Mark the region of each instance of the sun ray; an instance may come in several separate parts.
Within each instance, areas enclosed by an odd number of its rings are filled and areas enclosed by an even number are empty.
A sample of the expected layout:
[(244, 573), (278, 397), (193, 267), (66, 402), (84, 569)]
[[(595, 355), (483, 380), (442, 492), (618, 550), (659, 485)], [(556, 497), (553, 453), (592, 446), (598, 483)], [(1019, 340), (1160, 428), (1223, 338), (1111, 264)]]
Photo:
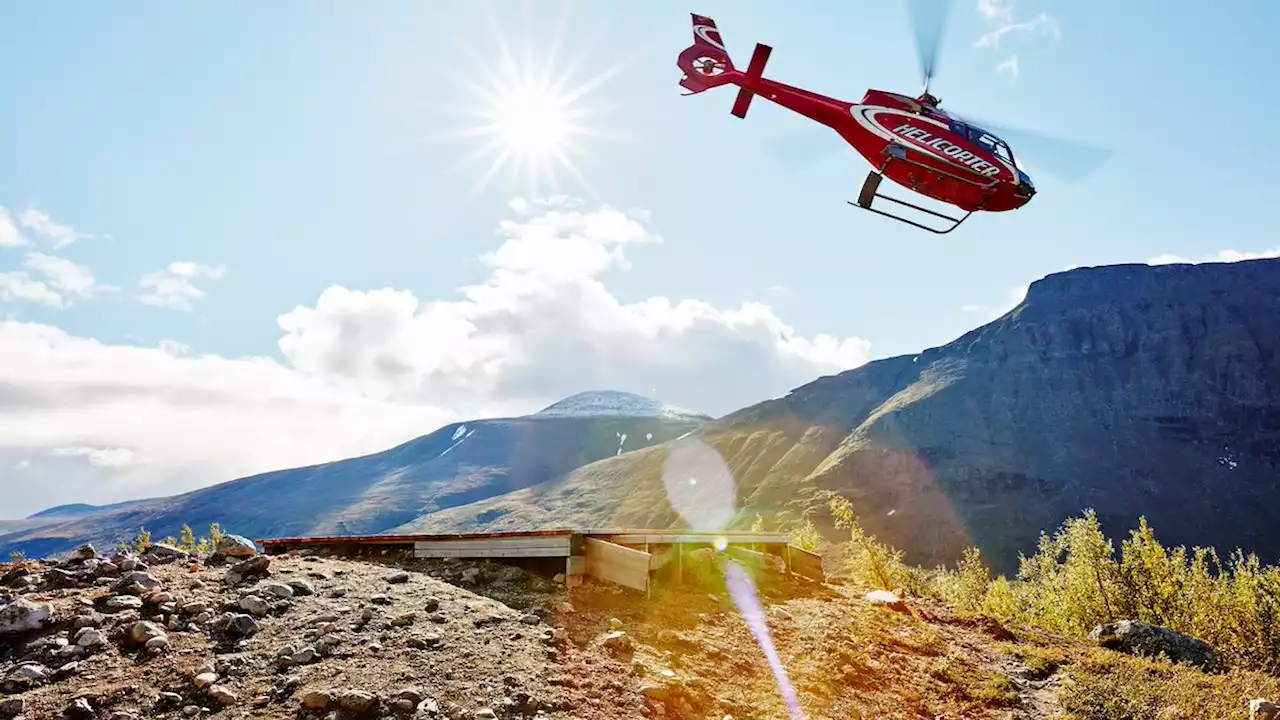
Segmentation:
[[(439, 74), (466, 96), (462, 102), (443, 100), (433, 102), (430, 110), (458, 118), (451, 131), (439, 135), (438, 140), (468, 140), (476, 143), (457, 164), (467, 166), (493, 158), (473, 189), (473, 196), (505, 174), (505, 185), (527, 186), (530, 196), (536, 196), (543, 186), (560, 193), (564, 178), (586, 190), (590, 183), (577, 158), (593, 163), (598, 152), (583, 152), (583, 143), (630, 139), (630, 135), (607, 121), (601, 105), (589, 98), (637, 60), (639, 55), (594, 67), (584, 81), (571, 71), (588, 60), (590, 48), (603, 34), (598, 26), (582, 37), (586, 46), (565, 68), (557, 67), (569, 21), (568, 2), (562, 5), (550, 33), (533, 33), (534, 23), (527, 0), (521, 0), (521, 13), (496, 14), (489, 0), (482, 0), (483, 11), (493, 38), (489, 51), (475, 44), (459, 44), (460, 67), (467, 68), (468, 76), (446, 71)], [(514, 16), (521, 25), (515, 46), (510, 42), (500, 21)], [(550, 45), (535, 49), (534, 39), (550, 36)]]

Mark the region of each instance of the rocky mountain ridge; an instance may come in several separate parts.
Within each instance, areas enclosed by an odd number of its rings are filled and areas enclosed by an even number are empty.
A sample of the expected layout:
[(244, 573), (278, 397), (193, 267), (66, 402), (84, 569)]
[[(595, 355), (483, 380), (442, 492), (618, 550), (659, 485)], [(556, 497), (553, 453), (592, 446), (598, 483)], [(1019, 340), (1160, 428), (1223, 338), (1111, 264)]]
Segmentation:
[(1280, 558), (1280, 537), (1266, 508), (1280, 486), (1280, 259), (1237, 263), (1083, 268), (1051, 275), (1032, 284), (1023, 302), (1003, 316), (948, 343), (916, 354), (884, 359), (798, 387), (786, 396), (742, 409), (700, 428), (688, 438), (593, 463), (548, 483), (423, 516), (400, 529), (430, 532), (539, 527), (554, 518), (583, 526), (677, 527), (689, 522), (675, 509), (664, 475), (673, 461), (712, 452), (725, 467), (737, 527), (750, 525), (759, 513), (769, 525), (789, 525), (808, 512), (823, 520), (828, 492), (849, 498), (869, 531), (906, 551), (909, 562), (924, 564), (955, 561), (963, 547), (975, 543), (1000, 571), (1015, 572), (1018, 554), (1034, 552), (1039, 533), (1092, 506), (1111, 535), (1122, 538), (1143, 514), (1175, 544), (1249, 548), (1268, 559)]

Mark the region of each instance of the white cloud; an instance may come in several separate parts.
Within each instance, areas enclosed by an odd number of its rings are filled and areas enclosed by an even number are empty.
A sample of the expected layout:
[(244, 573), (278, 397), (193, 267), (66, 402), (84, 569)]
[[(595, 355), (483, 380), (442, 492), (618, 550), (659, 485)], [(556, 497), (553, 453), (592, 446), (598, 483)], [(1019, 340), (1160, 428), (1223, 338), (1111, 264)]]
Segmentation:
[(489, 273), (482, 283), (462, 288), (463, 300), (423, 302), (408, 291), (387, 289), (363, 291), (334, 286), (325, 290), (314, 307), (300, 307), (278, 319), (285, 334), (279, 348), (292, 365), (314, 375), (347, 379), (376, 397), (434, 398), (447, 404), (477, 393), (517, 400), (552, 400), (591, 386), (646, 392), (655, 387), (662, 400), (714, 413), (725, 412), (803, 383), (817, 375), (851, 368), (866, 361), (870, 344), (857, 338), (801, 337), (763, 304), (749, 303), (723, 310), (692, 298), (676, 301), (660, 296), (624, 305), (598, 279), (605, 270), (627, 267), (627, 250), (662, 242), (633, 215), (606, 207), (589, 212), (564, 202), (522, 221), (507, 220), (498, 227), (504, 243), (481, 258)]
[[(521, 218), (499, 225), (500, 245), (481, 258), (487, 276), (452, 299), (422, 300), (407, 290), (328, 287), (315, 302), (278, 316), (284, 362), (264, 357), (229, 358), (202, 354), (171, 340), (149, 347), (107, 344), (42, 324), (0, 320), (0, 465), (32, 457), (31, 479), (17, 490), (11, 506), (29, 511), (68, 501), (101, 503), (177, 492), (258, 472), (331, 460), (384, 449), (452, 421), (525, 413), (584, 389), (611, 388), (647, 393), (670, 403), (718, 414), (788, 391), (821, 375), (860, 365), (869, 358), (867, 341), (828, 335), (802, 336), (761, 303), (721, 309), (702, 301), (658, 296), (631, 303), (620, 302), (599, 279), (605, 271), (627, 268), (627, 253), (663, 242), (638, 219), (644, 216), (564, 200), (528, 203)], [(211, 267), (173, 264), (167, 277), (210, 277)]]
[(1213, 255), (1203, 256), (1198, 260), (1191, 259), (1172, 254), (1163, 254), (1147, 259), (1146, 264), (1153, 265), (1183, 263), (1235, 262), (1258, 259), (1280, 258), (1280, 247), (1254, 252), (1229, 249), (1219, 251)]
[(26, 270), (0, 273), (0, 301), (22, 301), (35, 302), (61, 309), (71, 304), (67, 297), (89, 298), (98, 293), (119, 290), (111, 286), (98, 284), (88, 268), (66, 259), (37, 252), (28, 252), (23, 263)]
[(1015, 78), (1020, 75), (1020, 69), (1016, 53), (1000, 63), (995, 67), (998, 74), (1007, 72)]
[(190, 310), (194, 307), (194, 303), (205, 296), (205, 292), (195, 285), (194, 281), (202, 278), (217, 280), (223, 276), (225, 268), (221, 266), (214, 267), (188, 261), (176, 261), (168, 265), (165, 269), (149, 273), (139, 280), (138, 286), (147, 291), (139, 297), (140, 301), (150, 305), (185, 311)]
[(115, 468), (126, 467), (134, 463), (134, 452), (126, 448), (103, 448), (81, 447), (68, 447), (66, 448), (56, 448), (49, 454), (60, 457), (85, 457), (90, 465), (103, 468)]
[(1000, 20), (996, 27), (979, 38), (975, 43), (976, 47), (993, 48), (998, 48), (1002, 39), (1012, 33), (1028, 35), (1039, 33), (1051, 36), (1056, 40), (1060, 39), (1061, 33), (1061, 27), (1057, 20), (1044, 12), (1030, 20), (1015, 23), (1007, 20)]
[(85, 266), (66, 259), (37, 252), (32, 252), (27, 254), (24, 264), (27, 268), (42, 275), (57, 289), (66, 294), (87, 298), (101, 292), (111, 292), (119, 290), (114, 286), (98, 284), (89, 269)]
[(107, 344), (71, 335), (52, 325), (0, 320), (0, 465), (43, 456), (28, 465), (29, 481), (5, 489), (4, 515), (27, 513), (65, 502), (106, 502), (173, 493), (258, 472), (337, 459), (392, 446), (455, 419), (451, 413), (435, 408), (372, 400), (348, 388), (306, 376), (266, 357), (230, 358), (173, 354), (173, 344), (163, 348)]
[(0, 273), (0, 301), (23, 301), (39, 303), (62, 309), (65, 305), (62, 296), (49, 287), (46, 283), (32, 278), (27, 272), (21, 271)]
[(19, 219), (23, 227), (36, 233), (51, 241), (53, 247), (59, 249), (71, 244), (80, 239), (85, 239), (93, 237), (92, 235), (81, 233), (70, 227), (56, 222), (47, 214), (35, 207), (23, 211)]
[(1008, 23), (1012, 21), (1013, 15), (1013, 0), (978, 0), (977, 5), (978, 11), (988, 20), (1001, 23)]
[(16, 225), (12, 216), (7, 208), (0, 206), (0, 247), (18, 247), (29, 244)]

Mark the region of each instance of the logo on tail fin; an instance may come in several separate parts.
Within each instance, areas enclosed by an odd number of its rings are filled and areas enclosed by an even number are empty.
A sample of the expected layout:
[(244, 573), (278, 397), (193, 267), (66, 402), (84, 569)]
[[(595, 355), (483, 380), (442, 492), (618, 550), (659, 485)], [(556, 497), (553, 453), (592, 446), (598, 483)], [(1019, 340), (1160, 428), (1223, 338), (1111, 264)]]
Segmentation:
[(694, 24), (693, 29), (696, 36), (701, 40), (721, 50), (728, 51), (720, 40), (718, 30), (713, 26), (702, 24)]

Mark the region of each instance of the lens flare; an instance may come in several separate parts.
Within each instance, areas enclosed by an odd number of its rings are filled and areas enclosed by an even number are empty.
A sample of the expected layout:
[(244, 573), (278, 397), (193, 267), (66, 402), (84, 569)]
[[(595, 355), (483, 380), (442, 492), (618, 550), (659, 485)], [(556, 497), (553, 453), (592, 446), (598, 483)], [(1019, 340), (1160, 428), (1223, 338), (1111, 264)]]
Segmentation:
[[(669, 503), (691, 528), (703, 532), (724, 532), (737, 514), (737, 486), (731, 471), (719, 452), (696, 438), (688, 438), (676, 442), (671, 446), (663, 468), (662, 477)], [(796, 693), (774, 645), (766, 623), (757, 590), (747, 571), (731, 558), (723, 557), (722, 566), (730, 596), (746, 621), (756, 641), (766, 656), (792, 720), (803, 720), (804, 716)], [(729, 539), (721, 535), (714, 538), (713, 545), (719, 553), (728, 549)]]
[(734, 561), (730, 560), (725, 563), (724, 571), (730, 593), (765, 655), (773, 672), (780, 691), (793, 720), (803, 720), (804, 716), (797, 696), (771, 638), (755, 586), (747, 572)]
[(724, 530), (732, 521), (736, 512), (736, 483), (728, 466), (718, 452), (699, 440), (690, 438), (672, 444), (663, 468), (662, 478), (670, 504), (692, 529), (702, 532), (718, 532)]

